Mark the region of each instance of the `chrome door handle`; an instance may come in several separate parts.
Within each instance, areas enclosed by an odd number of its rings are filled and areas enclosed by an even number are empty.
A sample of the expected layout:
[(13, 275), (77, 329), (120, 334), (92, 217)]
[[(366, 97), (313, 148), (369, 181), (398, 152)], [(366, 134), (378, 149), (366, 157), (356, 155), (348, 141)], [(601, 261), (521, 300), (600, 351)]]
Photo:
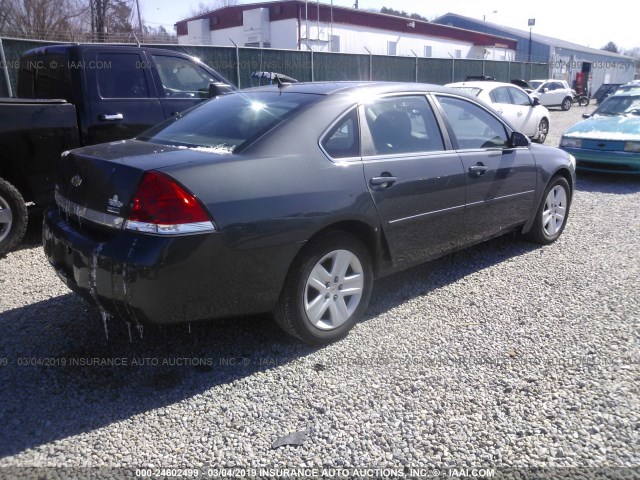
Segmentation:
[(390, 187), (398, 180), (397, 177), (389, 176), (382, 176), (378, 177), (374, 177), (370, 179), (370, 185), (375, 187), (388, 188)]
[(120, 113), (116, 113), (118, 114), (103, 114), (99, 115), (99, 120), (104, 121), (116, 121), (123, 120), (124, 116)]
[(487, 166), (480, 164), (477, 165), (469, 167), (469, 172), (474, 175), (474, 176), (479, 177), (485, 174), (487, 170)]

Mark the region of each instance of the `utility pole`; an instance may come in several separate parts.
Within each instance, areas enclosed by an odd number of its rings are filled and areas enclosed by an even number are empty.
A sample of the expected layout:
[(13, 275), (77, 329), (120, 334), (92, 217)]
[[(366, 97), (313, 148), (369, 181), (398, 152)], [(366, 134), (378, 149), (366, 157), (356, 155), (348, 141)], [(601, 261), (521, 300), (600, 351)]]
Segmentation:
[(143, 42), (143, 38), (144, 34), (143, 26), (141, 18), (141, 14), (140, 9), (139, 0), (136, 0), (136, 6), (138, 19), (140, 31), (140, 42)]
[(532, 49), (532, 27), (535, 26), (535, 18), (531, 18), (533, 19), (528, 19), (528, 25), (530, 29), (529, 37), (528, 54), (528, 62), (531, 63)]
[[(108, 6), (108, 0), (91, 0), (92, 9), (95, 14), (95, 27), (97, 35), (97, 42), (104, 42), (106, 38), (106, 14)], [(95, 10), (93, 7), (95, 1)]]

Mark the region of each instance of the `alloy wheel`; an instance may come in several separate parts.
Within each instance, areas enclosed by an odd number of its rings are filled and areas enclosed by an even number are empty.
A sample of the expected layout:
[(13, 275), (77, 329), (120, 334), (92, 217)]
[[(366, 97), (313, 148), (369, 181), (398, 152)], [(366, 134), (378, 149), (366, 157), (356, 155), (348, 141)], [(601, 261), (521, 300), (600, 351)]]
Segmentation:
[(2, 197), (0, 197), (0, 242), (4, 240), (10, 233), (13, 222), (13, 218), (11, 209), (9, 203)]
[(538, 129), (538, 134), (537, 141), (540, 143), (544, 143), (548, 134), (549, 126), (548, 122), (546, 119), (542, 119), (539, 124)]
[(544, 208), (542, 214), (542, 224), (545, 234), (550, 237), (554, 236), (562, 227), (566, 218), (567, 206), (567, 193), (562, 185), (555, 185), (549, 192), (545, 200)]
[(356, 310), (362, 297), (364, 288), (364, 277), (362, 264), (356, 255), (348, 250), (335, 250), (328, 253), (319, 260), (311, 271), (307, 279), (304, 290), (304, 309), (308, 319), (312, 325), (321, 330), (332, 330), (344, 324)]

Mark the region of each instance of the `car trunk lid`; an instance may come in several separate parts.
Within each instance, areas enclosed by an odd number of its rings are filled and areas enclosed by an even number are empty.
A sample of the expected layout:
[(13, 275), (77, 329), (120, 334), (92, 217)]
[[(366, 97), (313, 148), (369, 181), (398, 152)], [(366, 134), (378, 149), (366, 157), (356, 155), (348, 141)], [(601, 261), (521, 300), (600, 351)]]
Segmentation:
[(81, 223), (83, 220), (113, 228), (122, 228), (129, 213), (131, 201), (145, 172), (200, 160), (204, 155), (210, 159), (215, 154), (193, 151), (180, 147), (167, 146), (132, 140), (128, 140), (82, 148), (64, 154), (56, 186), (56, 202), (61, 210)]

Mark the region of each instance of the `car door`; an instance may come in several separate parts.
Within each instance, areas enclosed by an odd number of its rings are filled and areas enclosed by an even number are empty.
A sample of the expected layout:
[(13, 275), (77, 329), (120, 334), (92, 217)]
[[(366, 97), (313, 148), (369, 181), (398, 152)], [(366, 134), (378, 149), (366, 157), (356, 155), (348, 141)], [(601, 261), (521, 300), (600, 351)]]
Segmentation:
[(501, 233), (505, 230), (525, 222), (530, 216), (533, 205), (536, 183), (536, 171), (534, 158), (527, 147), (509, 148), (509, 131), (499, 119), (483, 107), (468, 100), (452, 96), (438, 95), (440, 110), (445, 117), (451, 139), (462, 162), (465, 173), (467, 187), (465, 215), (465, 227), (468, 243), (474, 243)]
[(535, 94), (539, 98), (540, 102), (543, 106), (552, 106), (556, 105), (554, 98), (553, 87), (553, 82), (546, 82), (538, 88)]
[(209, 98), (209, 84), (217, 82), (227, 83), (214, 75), (208, 70), (189, 59), (180, 56), (154, 52), (150, 54), (154, 68), (154, 74), (158, 87), (158, 91), (165, 118), (168, 118), (197, 104)]
[(498, 87), (491, 91), (489, 95), (497, 112), (519, 131), (523, 131), (524, 123), (526, 119), (525, 115), (526, 109), (521, 105), (514, 103), (509, 91), (509, 87)]
[(564, 86), (559, 82), (550, 82), (550, 86), (551, 104), (554, 105), (560, 105), (566, 96), (566, 92)]
[(517, 124), (513, 124), (520, 132), (530, 137), (534, 136), (536, 134), (539, 122), (539, 118), (535, 111), (535, 108), (531, 99), (525, 92), (515, 87), (505, 87), (507, 90), (511, 99), (512, 104), (518, 108), (518, 120)]
[(365, 179), (379, 216), (391, 253), (394, 266), (407, 266), (435, 257), (464, 243), (464, 211), (466, 182), (462, 164), (456, 152), (446, 149), (440, 126), (425, 95), (401, 95), (381, 98), (360, 107), (363, 144), (362, 150)]
[(85, 52), (83, 64), (86, 72), (88, 100), (91, 115), (87, 131), (86, 143), (93, 144), (131, 138), (163, 120), (164, 116), (146, 58), (142, 50), (131, 48), (120, 48), (116, 51), (97, 49)]

